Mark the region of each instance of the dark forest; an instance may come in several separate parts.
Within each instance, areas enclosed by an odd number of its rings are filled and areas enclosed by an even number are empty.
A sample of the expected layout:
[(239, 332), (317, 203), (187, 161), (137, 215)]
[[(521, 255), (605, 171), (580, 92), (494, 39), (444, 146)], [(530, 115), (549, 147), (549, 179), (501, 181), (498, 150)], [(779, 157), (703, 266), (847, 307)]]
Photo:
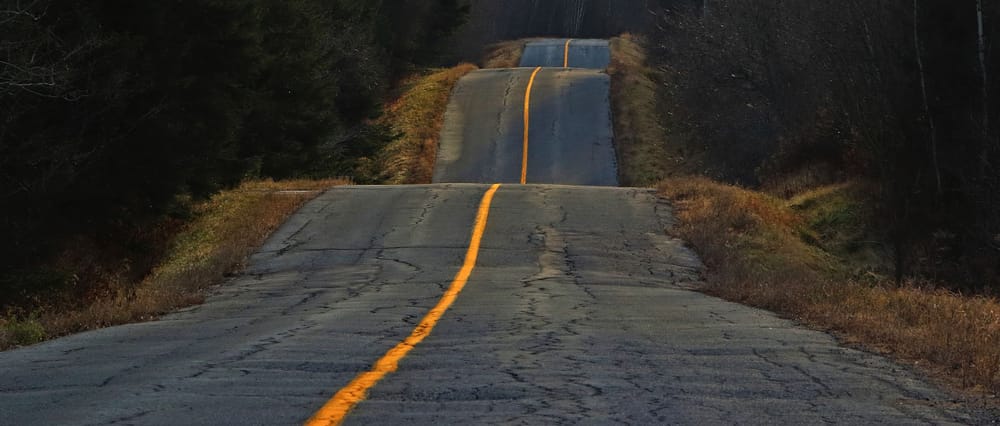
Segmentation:
[(661, 1), (652, 41), (657, 63), (668, 75), (663, 98), (684, 115), (671, 122), (692, 135), (712, 166), (704, 172), (713, 178), (789, 197), (807, 187), (847, 180), (871, 182), (872, 225), (889, 241), (897, 282), (910, 275), (945, 280), (964, 290), (997, 290), (1000, 282), (1000, 102), (995, 92), (1000, 85), (997, 48), (1000, 3), (980, 1), (913, 0), (829, 2), (794, 2), (779, 0), (677, 2)]
[(250, 178), (326, 177), (349, 174), (355, 159), (375, 151), (392, 136), (368, 120), (379, 113), (385, 94), (395, 78), (434, 56), (442, 41), (462, 22), (468, 9), (455, 0), (292, 0), (186, 0), (169, 2), (108, 0), (5, 0), (0, 8), (0, 233), (6, 242), (0, 250), (0, 292), (14, 297), (48, 286), (62, 286), (73, 277), (34, 268), (77, 236), (106, 241), (127, 239), (148, 222), (168, 214), (183, 214), (184, 199), (200, 199)]

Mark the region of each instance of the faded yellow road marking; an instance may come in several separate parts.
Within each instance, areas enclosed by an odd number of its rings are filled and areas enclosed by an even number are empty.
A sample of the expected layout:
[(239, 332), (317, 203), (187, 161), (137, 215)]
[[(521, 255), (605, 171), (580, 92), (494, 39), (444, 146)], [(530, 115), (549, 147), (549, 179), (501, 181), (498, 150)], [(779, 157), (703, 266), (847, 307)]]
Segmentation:
[(438, 303), (420, 322), (409, 337), (386, 353), (374, 366), (370, 371), (359, 374), (356, 378), (340, 391), (309, 420), (304, 424), (308, 426), (328, 426), (341, 424), (352, 409), (367, 397), (368, 391), (387, 375), (397, 370), (399, 362), (431, 333), (444, 314), (453, 304), (466, 285), (478, 259), (480, 246), (487, 224), (490, 209), (494, 196), (500, 187), (497, 183), (487, 191), (480, 204), (476, 218), (470, 243), (463, 266), (448, 289)]
[(530, 111), (530, 102), (532, 89), (537, 75), (542, 68), (543, 67), (537, 67), (532, 73), (527, 86), (524, 104), (524, 125), (523, 146), (522, 169), (520, 182), (522, 185), (527, 183), (528, 154), (529, 150)]
[(569, 61), (570, 45), (573, 40), (574, 39), (568, 39), (565, 44), (564, 53), (564, 62), (563, 67), (568, 69), (569, 65)]

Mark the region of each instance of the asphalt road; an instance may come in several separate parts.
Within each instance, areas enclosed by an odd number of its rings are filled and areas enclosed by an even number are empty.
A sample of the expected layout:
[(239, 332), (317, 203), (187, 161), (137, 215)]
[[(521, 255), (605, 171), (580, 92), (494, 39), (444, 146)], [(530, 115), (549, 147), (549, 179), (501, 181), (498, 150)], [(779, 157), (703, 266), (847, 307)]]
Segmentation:
[[(472, 0), (468, 21), (450, 40), (449, 45), (454, 61), (463, 60), (473, 62), (479, 60), (484, 46), (503, 41), (556, 34), (562, 37), (587, 38), (609, 38), (625, 33), (644, 33), (654, 28), (658, 17), (649, 11), (650, 0)], [(702, 6), (702, 0), (681, 0), (693, 6)], [(674, 2), (676, 7), (681, 7), (680, 2)]]
[[(292, 425), (345, 413), (348, 424), (881, 424), (987, 423), (988, 417), (961, 411), (944, 394), (906, 370), (880, 357), (841, 347), (827, 334), (807, 330), (765, 312), (725, 302), (688, 290), (701, 274), (697, 256), (664, 232), (674, 223), (670, 206), (648, 189), (617, 188), (607, 75), (598, 68), (528, 68), (472, 72), (458, 84), (448, 108), (433, 186), (349, 187), (330, 190), (293, 216), (253, 258), (246, 272), (220, 287), (206, 303), (154, 322), (100, 330), (0, 354), (0, 425), (220, 425)], [(538, 45), (525, 60), (552, 61), (551, 47)], [(602, 48), (579, 42), (584, 57), (595, 59)]]
[(610, 63), (610, 50), (608, 40), (574, 39), (545, 39), (527, 43), (523, 52), (520, 67), (559, 67), (581, 68), (603, 70), (607, 69)]
[(518, 183), (525, 169), (527, 183), (599, 186), (618, 186), (610, 107), (610, 77), (596, 70), (543, 68), (536, 74), (530, 97), (527, 163), (523, 161), (525, 142), (524, 103), (533, 68), (476, 71), (463, 78), (454, 90), (445, 117), (434, 178), (435, 183), (487, 182)]
[[(509, 185), (500, 188), (492, 201), (477, 264), (466, 287), (430, 334), (348, 416), (347, 424), (801, 424), (940, 424), (978, 421), (948, 407), (947, 397), (883, 358), (840, 347), (826, 334), (809, 331), (764, 312), (720, 301), (685, 289), (699, 274), (695, 256), (662, 231), (672, 224), (671, 209), (650, 190)], [(0, 423), (7, 425), (141, 424), (146, 425), (300, 425), (336, 392), (405, 337), (436, 302), (461, 265), (486, 185), (436, 185), (410, 187), (352, 187), (333, 189), (305, 207), (275, 234), (242, 275), (220, 288), (205, 304), (151, 323), (111, 328), (0, 354)]]

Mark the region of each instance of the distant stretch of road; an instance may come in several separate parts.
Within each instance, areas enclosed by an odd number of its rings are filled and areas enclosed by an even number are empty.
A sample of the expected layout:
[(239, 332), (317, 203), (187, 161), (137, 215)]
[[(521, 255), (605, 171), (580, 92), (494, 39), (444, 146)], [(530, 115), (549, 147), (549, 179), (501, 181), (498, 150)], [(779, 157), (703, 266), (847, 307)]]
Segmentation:
[[(435, 183), (473, 182), (519, 183), (523, 176), (526, 183), (601, 186), (618, 186), (609, 97), (610, 80), (608, 75), (596, 70), (546, 68), (542, 69), (520, 68), (476, 71), (461, 80), (454, 91), (446, 115), (434, 177)], [(530, 82), (532, 87), (526, 110), (525, 104)]]
[(525, 47), (520, 64), (521, 67), (561, 67), (582, 68), (603, 70), (609, 67), (611, 57), (608, 40), (551, 39), (528, 42)]
[(604, 72), (610, 57), (608, 41), (562, 39), (533, 41), (526, 45), (521, 68), (485, 70), (472, 73), (461, 80), (453, 92), (445, 117), (434, 178), (434, 183), (483, 182), (618, 186), (610, 98), (610, 77)]
[[(307, 205), (277, 231), (238, 277), (217, 288), (205, 304), (150, 322), (85, 333), (0, 354), (0, 425), (242, 425), (639, 424), (956, 424), (985, 422), (951, 403), (947, 395), (906, 369), (879, 356), (841, 347), (832, 337), (767, 313), (693, 292), (704, 269), (693, 252), (665, 232), (676, 223), (669, 203), (647, 188), (617, 188), (607, 75), (601, 70), (547, 65), (525, 56), (526, 63), (547, 66), (473, 72), (458, 84), (448, 111), (433, 185), (334, 188)], [(574, 65), (564, 39), (532, 44), (542, 50), (562, 42), (565, 62)]]

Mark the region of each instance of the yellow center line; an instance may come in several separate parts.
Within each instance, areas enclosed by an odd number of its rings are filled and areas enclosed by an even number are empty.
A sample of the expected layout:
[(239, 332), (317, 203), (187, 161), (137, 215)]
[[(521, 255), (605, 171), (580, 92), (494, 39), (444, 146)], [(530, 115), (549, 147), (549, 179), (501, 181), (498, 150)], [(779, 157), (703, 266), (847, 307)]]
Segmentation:
[(570, 45), (573, 40), (574, 39), (568, 39), (565, 44), (564, 53), (564, 61), (563, 68), (568, 68), (569, 66), (569, 61)]
[(328, 426), (341, 424), (352, 409), (367, 397), (368, 391), (387, 375), (397, 370), (399, 362), (431, 333), (444, 314), (453, 304), (466, 285), (478, 259), (480, 246), (486, 227), (493, 198), (501, 185), (495, 184), (485, 193), (478, 210), (470, 243), (463, 266), (448, 289), (438, 303), (423, 319), (416, 327), (410, 336), (386, 353), (382, 358), (378, 360), (370, 371), (359, 374), (355, 379), (342, 389), (309, 420), (304, 424), (308, 426)]
[(527, 183), (528, 158), (529, 146), (530, 114), (530, 102), (532, 89), (537, 75), (542, 68), (543, 67), (537, 67), (532, 73), (527, 86), (524, 104), (524, 127), (523, 144), (522, 169), (520, 183), (523, 185)]

